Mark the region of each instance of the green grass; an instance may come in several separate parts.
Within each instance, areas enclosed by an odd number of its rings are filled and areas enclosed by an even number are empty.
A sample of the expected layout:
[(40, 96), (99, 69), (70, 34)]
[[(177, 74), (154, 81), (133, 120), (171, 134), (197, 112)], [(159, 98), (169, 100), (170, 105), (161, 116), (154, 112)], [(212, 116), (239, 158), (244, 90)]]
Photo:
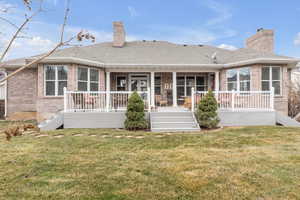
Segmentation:
[[(79, 129), (64, 130), (42, 133), (50, 136), (37, 138), (33, 134), (15, 138), (10, 142), (5, 141), (3, 133), (0, 137), (0, 199), (84, 199), (99, 199), (112, 200), (135, 199), (139, 200), (148, 199), (271, 199), (300, 199), (300, 129), (277, 127), (253, 127), (251, 128), (229, 128), (217, 131), (188, 134), (179, 133), (170, 135), (166, 134), (161, 138), (155, 136), (159, 134), (144, 132), (130, 132), (119, 130)], [(124, 136), (143, 136), (144, 138), (129, 138)], [(7, 123), (0, 122), (0, 128), (6, 127)], [(54, 135), (65, 135), (61, 138), (55, 138)], [(72, 136), (79, 133), (84, 135), (80, 136)], [(115, 138), (115, 136), (123, 136), (122, 138)], [(113, 137), (102, 137), (108, 135)]]

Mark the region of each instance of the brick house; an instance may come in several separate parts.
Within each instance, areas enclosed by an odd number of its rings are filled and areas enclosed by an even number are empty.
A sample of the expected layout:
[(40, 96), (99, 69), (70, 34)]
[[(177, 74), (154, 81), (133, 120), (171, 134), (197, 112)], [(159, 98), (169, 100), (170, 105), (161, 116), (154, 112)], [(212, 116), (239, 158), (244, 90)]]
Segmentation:
[[(291, 71), (296, 65), (298, 60), (288, 57), (274, 54), (274, 32), (270, 30), (259, 29), (256, 34), (247, 39), (244, 48), (233, 51), (206, 45), (183, 45), (162, 41), (142, 41), (126, 42), (125, 31), (122, 22), (114, 22), (114, 42), (106, 42), (88, 46), (67, 48), (56, 52), (38, 64), (27, 69), (8, 80), (7, 89), (6, 117), (9, 119), (32, 118), (42, 121), (49, 118), (59, 111), (64, 109), (68, 100), (64, 99), (64, 87), (69, 91), (82, 91), (86, 93), (99, 91), (106, 92), (117, 92), (121, 95), (134, 90), (142, 92), (148, 91), (149, 111), (156, 111), (160, 108), (180, 108), (185, 107), (193, 101), (192, 95), (196, 92), (204, 92), (208, 90), (245, 92), (258, 91), (262, 92), (274, 90), (274, 106), (275, 110), (287, 115), (288, 109), (288, 90), (291, 79)], [(25, 59), (18, 59), (5, 62), (3, 70), (8, 74), (36, 57), (30, 57)], [(104, 97), (103, 102), (96, 105), (107, 108), (111, 106), (108, 102), (113, 100)], [(248, 103), (253, 108), (260, 108), (254, 102), (250, 103), (248, 98)], [(75, 101), (74, 95), (71, 100)], [(92, 109), (96, 107), (93, 103)], [(110, 111), (106, 108), (105, 112)]]

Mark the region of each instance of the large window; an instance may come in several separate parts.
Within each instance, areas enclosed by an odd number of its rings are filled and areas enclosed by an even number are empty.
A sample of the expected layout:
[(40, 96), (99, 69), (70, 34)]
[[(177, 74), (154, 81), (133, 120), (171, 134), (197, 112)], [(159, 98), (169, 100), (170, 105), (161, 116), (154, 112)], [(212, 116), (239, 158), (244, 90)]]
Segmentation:
[(262, 70), (262, 75), (261, 79), (262, 83), (262, 90), (265, 91), (270, 91), (272, 86), (273, 87), (274, 87), (276, 96), (281, 94), (281, 67), (263, 67)]
[(78, 70), (78, 90), (81, 91), (98, 91), (99, 89), (99, 70), (91, 68), (83, 67), (79, 67)]
[(184, 103), (185, 99), (185, 97), (187, 97), (191, 96), (192, 87), (193, 89), (194, 87), (196, 91), (207, 91), (208, 89), (208, 85), (207, 76), (195, 75), (180, 75), (178, 76), (177, 77), (177, 95), (178, 99), (177, 101), (178, 105), (182, 105)]
[(44, 67), (45, 73), (45, 95), (48, 96), (62, 96), (64, 92), (63, 90), (65, 88), (63, 87), (67, 87), (68, 71), (66, 66), (58, 65), (47, 65)]
[(227, 70), (227, 90), (229, 91), (233, 90), (240, 91), (250, 91), (250, 68), (248, 67), (243, 67), (245, 68), (233, 69)]

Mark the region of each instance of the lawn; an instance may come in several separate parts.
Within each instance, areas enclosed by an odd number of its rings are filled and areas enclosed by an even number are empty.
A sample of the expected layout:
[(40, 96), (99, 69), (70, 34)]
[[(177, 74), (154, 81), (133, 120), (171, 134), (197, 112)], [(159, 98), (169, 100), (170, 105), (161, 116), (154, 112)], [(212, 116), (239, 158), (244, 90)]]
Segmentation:
[[(120, 130), (79, 129), (61, 130), (50, 132), (45, 132), (38, 136), (34, 133), (15, 138), (10, 142), (5, 141), (3, 133), (0, 137), (0, 199), (66, 199), (103, 199), (107, 200), (132, 199), (140, 200), (147, 199), (268, 199), (300, 199), (300, 129), (277, 127), (254, 127), (250, 128), (228, 128), (217, 131), (209, 132), (166, 134), (139, 132), (132, 133)], [(7, 126), (3, 122), (2, 127)]]

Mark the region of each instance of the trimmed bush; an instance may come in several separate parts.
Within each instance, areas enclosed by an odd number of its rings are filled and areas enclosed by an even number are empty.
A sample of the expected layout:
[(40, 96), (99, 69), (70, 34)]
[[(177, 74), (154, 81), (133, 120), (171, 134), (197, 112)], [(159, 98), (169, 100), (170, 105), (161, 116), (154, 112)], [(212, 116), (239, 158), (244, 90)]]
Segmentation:
[(214, 96), (212, 91), (209, 91), (200, 101), (197, 108), (196, 115), (199, 123), (201, 127), (212, 129), (213, 128), (217, 128), (218, 125), (220, 121), (218, 117), (217, 111), (218, 107), (217, 101)]
[(127, 130), (131, 130), (135, 131), (138, 130), (147, 129), (148, 127), (148, 123), (145, 118), (144, 105), (144, 103), (142, 99), (138, 94), (137, 92), (133, 92), (128, 101), (128, 104), (126, 114), (125, 127)]

